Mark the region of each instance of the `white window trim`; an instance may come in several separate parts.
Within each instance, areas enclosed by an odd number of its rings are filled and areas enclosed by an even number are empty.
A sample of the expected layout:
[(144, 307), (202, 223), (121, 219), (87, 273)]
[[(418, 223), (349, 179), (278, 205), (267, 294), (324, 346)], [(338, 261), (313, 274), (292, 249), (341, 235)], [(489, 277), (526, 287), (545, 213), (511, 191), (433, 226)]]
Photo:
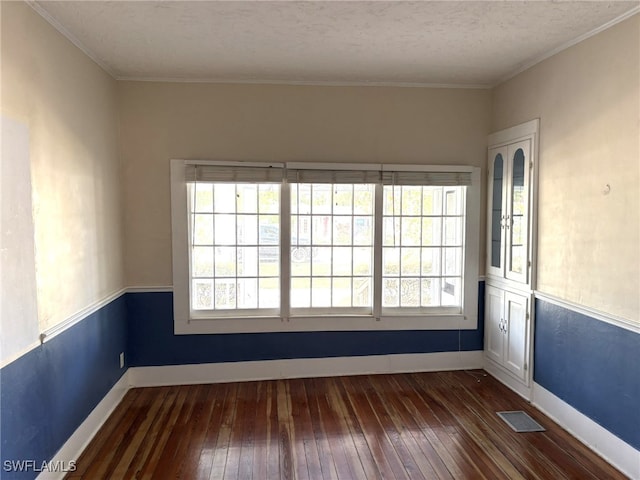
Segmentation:
[[(346, 315), (325, 313), (291, 316), (288, 311), (289, 299), (288, 288), (281, 288), (284, 309), (279, 316), (223, 316), (216, 318), (199, 318), (190, 314), (188, 212), (187, 185), (185, 181), (185, 166), (191, 164), (203, 164), (284, 167), (284, 163), (230, 162), (203, 161), (172, 159), (171, 164), (171, 200), (174, 330), (175, 334), (252, 333), (265, 332), (385, 330), (472, 330), (477, 328), (477, 324), (480, 212), (480, 168), (471, 166), (347, 164), (311, 163), (288, 163), (285, 167), (300, 169), (343, 169), (413, 171), (454, 171), (471, 172), (472, 185), (467, 188), (466, 197), (463, 304), (463, 314), (386, 314), (374, 311), (372, 315)], [(281, 215), (281, 236), (289, 235), (288, 210), (289, 194), (288, 189), (282, 189), (281, 203), (285, 208)], [(282, 253), (281, 264), (281, 279), (289, 279), (289, 254), (286, 248)], [(380, 222), (376, 222), (376, 240), (381, 231)], [(288, 280), (281, 280), (281, 285), (288, 284)]]

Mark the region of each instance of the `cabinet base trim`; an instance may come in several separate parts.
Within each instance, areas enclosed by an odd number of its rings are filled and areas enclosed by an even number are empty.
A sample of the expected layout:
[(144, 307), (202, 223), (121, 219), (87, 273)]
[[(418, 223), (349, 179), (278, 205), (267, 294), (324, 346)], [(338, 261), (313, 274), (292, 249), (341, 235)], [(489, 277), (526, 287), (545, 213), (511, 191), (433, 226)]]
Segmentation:
[(506, 372), (503, 367), (496, 365), (492, 360), (485, 358), (484, 365), (484, 369), (495, 378), (529, 402), (532, 398), (532, 388), (528, 386), (521, 380), (516, 378), (509, 373)]

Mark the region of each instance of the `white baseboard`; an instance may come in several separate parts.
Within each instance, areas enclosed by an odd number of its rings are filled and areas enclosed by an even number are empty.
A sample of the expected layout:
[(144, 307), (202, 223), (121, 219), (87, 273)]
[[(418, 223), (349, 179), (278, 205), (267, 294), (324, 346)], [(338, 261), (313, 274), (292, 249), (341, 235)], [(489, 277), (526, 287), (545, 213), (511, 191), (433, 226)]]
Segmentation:
[(491, 360), (485, 357), (484, 362), (484, 369), (495, 378), (526, 400), (531, 402), (532, 395), (532, 391), (531, 387), (527, 385), (520, 380), (516, 378)]
[(640, 452), (553, 394), (535, 382), (533, 388), (533, 404), (548, 416), (610, 463), (632, 479), (640, 480)]
[(37, 476), (38, 480), (56, 480), (64, 478), (68, 471), (61, 471), (60, 466), (68, 468), (71, 462), (75, 462), (130, 388), (137, 387), (242, 381), (331, 376), (453, 370), (482, 368), (483, 351), (472, 351), (468, 352), (450, 352), (419, 354), (408, 354), (344, 357), (276, 360), (148, 367), (135, 367), (129, 368), (48, 463), (53, 468), (59, 471), (43, 471)]
[(293, 378), (301, 378), (366, 374), (438, 371), (483, 368), (483, 351), (470, 351), (468, 352), (453, 352), (345, 357), (274, 360), (166, 366), (134, 367), (128, 370), (131, 385), (137, 387), (229, 382)]
[[(55, 455), (48, 463), (54, 469), (57, 467), (69, 468), (71, 462), (75, 462), (120, 402), (130, 387), (128, 371), (126, 371), (111, 389), (93, 410), (81, 425), (74, 432)], [(43, 470), (37, 477), (38, 480), (53, 480), (62, 479), (68, 473), (61, 471), (49, 471)]]

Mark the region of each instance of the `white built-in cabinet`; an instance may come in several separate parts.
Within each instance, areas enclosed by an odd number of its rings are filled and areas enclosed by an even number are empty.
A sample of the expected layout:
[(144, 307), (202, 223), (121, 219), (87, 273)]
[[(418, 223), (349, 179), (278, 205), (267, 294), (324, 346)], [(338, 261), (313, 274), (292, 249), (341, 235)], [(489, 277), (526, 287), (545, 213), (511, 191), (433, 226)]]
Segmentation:
[(507, 291), (493, 286), (487, 286), (485, 291), (486, 313), (486, 325), (487, 333), (485, 349), (487, 358), (506, 369), (514, 376), (522, 382), (527, 381), (529, 340), (529, 303), (530, 299), (526, 296)]
[(489, 136), (487, 184), (487, 254), (485, 300), (485, 369), (522, 395), (530, 399), (532, 375), (531, 368), (533, 327), (532, 296), (535, 277), (534, 239), (535, 219), (535, 160), (538, 130), (538, 119)]

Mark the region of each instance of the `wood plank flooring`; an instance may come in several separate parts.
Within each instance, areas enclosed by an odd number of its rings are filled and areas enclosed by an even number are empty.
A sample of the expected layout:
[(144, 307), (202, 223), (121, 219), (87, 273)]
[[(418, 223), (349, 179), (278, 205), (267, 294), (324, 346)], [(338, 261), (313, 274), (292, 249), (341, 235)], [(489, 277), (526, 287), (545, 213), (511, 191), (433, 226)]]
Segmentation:
[[(445, 372), (282, 380), (132, 389), (83, 453), (69, 479), (254, 479), (258, 480), (283, 479), (318, 480), (351, 479), (578, 479), (583, 480), (624, 479), (623, 475), (522, 399), (482, 371)], [(546, 428), (545, 432), (515, 433), (494, 412), (504, 410), (524, 410)]]

